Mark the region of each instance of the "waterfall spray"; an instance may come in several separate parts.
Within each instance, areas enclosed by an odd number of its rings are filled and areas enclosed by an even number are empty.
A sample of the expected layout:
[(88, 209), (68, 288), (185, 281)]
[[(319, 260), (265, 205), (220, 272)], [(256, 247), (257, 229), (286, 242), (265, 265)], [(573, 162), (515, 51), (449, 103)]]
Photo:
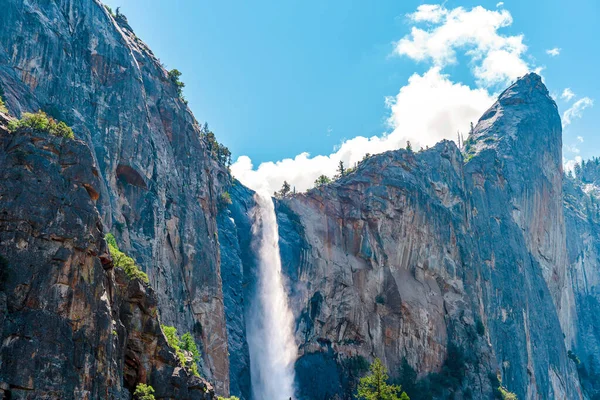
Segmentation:
[(273, 201), (269, 195), (256, 193), (255, 198), (257, 205), (254, 210), (253, 232), (257, 242), (259, 268), (256, 295), (251, 305), (247, 326), (247, 335), (251, 365), (251, 375), (254, 400), (286, 400), (294, 397), (294, 363), (298, 354), (293, 332), (293, 315), (288, 306), (287, 295), (283, 285), (278, 238), (278, 229)]

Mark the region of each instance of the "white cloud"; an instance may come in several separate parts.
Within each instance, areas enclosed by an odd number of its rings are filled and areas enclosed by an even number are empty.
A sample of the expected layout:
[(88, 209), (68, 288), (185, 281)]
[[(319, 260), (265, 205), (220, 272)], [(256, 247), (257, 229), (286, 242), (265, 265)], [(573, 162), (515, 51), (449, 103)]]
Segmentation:
[(507, 83), (525, 74), (531, 69), (522, 57), (528, 47), (523, 42), (523, 35), (507, 36), (499, 33), (498, 30), (511, 25), (513, 21), (511, 14), (506, 10), (488, 10), (480, 6), (467, 10), (461, 7), (449, 10), (441, 6), (424, 5), (419, 7), (416, 13), (409, 15), (412, 21), (417, 22), (427, 21), (433, 24), (424, 29), (413, 27), (410, 34), (398, 41), (395, 46), (396, 54), (407, 56), (417, 61), (431, 61), (435, 65), (441, 67), (457, 63), (456, 50), (461, 49), (472, 59), (474, 68), (473, 72), (480, 85), (487, 86)]
[(584, 97), (573, 104), (572, 107), (565, 111), (562, 118), (563, 124), (563, 128), (571, 124), (573, 120), (577, 118), (581, 118), (585, 109), (593, 106), (593, 100), (588, 97)]
[(447, 15), (448, 11), (444, 7), (440, 5), (435, 5), (425, 4), (419, 6), (416, 12), (408, 15), (410, 19), (416, 22), (426, 22), (439, 23), (443, 17)]
[(570, 160), (565, 160), (563, 159), (564, 170), (567, 172), (573, 172), (576, 164), (581, 164), (582, 160), (583, 160), (581, 156), (577, 156)]
[(401, 88), (397, 95), (386, 100), (391, 112), (388, 122), (392, 130), (390, 134), (370, 138), (359, 136), (342, 143), (336, 151), (326, 156), (310, 157), (308, 153), (302, 153), (291, 159), (262, 163), (255, 171), (250, 159), (245, 156), (240, 157), (231, 168), (233, 175), (243, 183), (256, 190), (265, 190), (271, 193), (280, 188), (285, 179), (298, 191), (303, 191), (314, 186), (315, 179), (322, 174), (333, 176), (340, 160), (348, 166), (352, 166), (363, 158), (366, 153), (374, 154), (406, 146), (406, 140), (411, 141), (413, 148), (417, 151), (420, 147), (431, 146), (443, 139), (455, 139), (457, 131), (462, 131), (466, 137), (471, 122), (475, 123), (485, 110), (493, 104), (494, 99), (483, 89), (472, 89), (468, 86), (450, 81), (449, 77), (441, 73), (439, 67), (433, 67), (422, 75), (415, 74), (409, 78), (407, 85)]
[(565, 88), (562, 93), (561, 95), (561, 99), (563, 99), (567, 101), (570, 101), (575, 95), (575, 93), (569, 88)]
[(546, 53), (551, 56), (554, 57), (558, 56), (560, 54), (561, 50), (560, 48), (551, 48), (553, 49), (546, 50)]
[(577, 136), (577, 138), (578, 142), (583, 143), (584, 141), (583, 137), (581, 136)]
[[(507, 10), (490, 11), (478, 6), (468, 11), (463, 8), (447, 9), (442, 5), (421, 5), (408, 18), (411, 24), (426, 23), (427, 29), (413, 27), (411, 33), (396, 43), (394, 54), (406, 55), (413, 60), (430, 62), (429, 70), (425, 73), (412, 75), (396, 95), (386, 99), (390, 114), (388, 120), (390, 131), (379, 136), (367, 137), (360, 136), (345, 141), (330, 154), (311, 157), (307, 152), (281, 161), (261, 163), (255, 170), (250, 157), (240, 156), (231, 169), (234, 176), (250, 188), (271, 193), (280, 188), (285, 179), (300, 192), (313, 187), (315, 179), (322, 174), (333, 176), (340, 160), (350, 167), (360, 161), (366, 153), (374, 154), (407, 146), (405, 141), (410, 140), (414, 149), (433, 145), (443, 139), (455, 140), (457, 131), (463, 132), (466, 138), (471, 122), (475, 122), (494, 101), (487, 88), (496, 89), (495, 85), (508, 83), (532, 69), (523, 58), (527, 48), (524, 44), (522, 35), (508, 36), (498, 33), (498, 29), (512, 25), (512, 17)], [(471, 58), (470, 67), (479, 87), (473, 88), (453, 80), (443, 72), (443, 67), (457, 62), (457, 50)]]
[(497, 8), (499, 8), (503, 6), (504, 6), (504, 2), (498, 2), (496, 5)]

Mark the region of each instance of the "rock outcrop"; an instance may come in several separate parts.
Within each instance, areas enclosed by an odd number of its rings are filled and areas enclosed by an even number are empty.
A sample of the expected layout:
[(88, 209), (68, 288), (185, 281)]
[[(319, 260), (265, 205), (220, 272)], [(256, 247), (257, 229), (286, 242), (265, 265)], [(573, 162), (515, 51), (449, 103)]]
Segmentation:
[(227, 338), (221, 280), (216, 218), (219, 195), (229, 178), (225, 167), (211, 159), (197, 123), (167, 72), (146, 45), (134, 34), (123, 15), (114, 15), (97, 0), (56, 0), (40, 2), (5, 0), (0, 15), (0, 85), (9, 109), (15, 115), (40, 109), (66, 122), (89, 147), (98, 176), (95, 190), (99, 196), (97, 207), (106, 230), (114, 234), (123, 248), (145, 269), (155, 290), (162, 320), (180, 331), (193, 333), (201, 350), (204, 375), (216, 383), (219, 394), (227, 394), (229, 385)]

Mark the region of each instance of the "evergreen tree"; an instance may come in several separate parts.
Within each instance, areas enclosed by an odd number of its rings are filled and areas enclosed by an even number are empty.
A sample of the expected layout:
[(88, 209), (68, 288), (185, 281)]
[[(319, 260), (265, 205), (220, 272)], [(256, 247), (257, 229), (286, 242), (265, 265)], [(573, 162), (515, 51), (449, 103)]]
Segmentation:
[(407, 141), (406, 144), (406, 150), (410, 152), (412, 152), (413, 149), (412, 148), (411, 142), (409, 141)]
[(278, 193), (279, 197), (284, 197), (290, 193), (291, 189), (291, 188), (290, 184), (286, 181), (284, 181), (282, 187)]
[(371, 400), (410, 400), (407, 394), (402, 391), (400, 386), (387, 384), (388, 376), (387, 371), (380, 359), (376, 358), (370, 367), (370, 374), (360, 379), (357, 395), (358, 399)]
[(345, 167), (344, 166), (344, 162), (340, 160), (339, 162), (337, 171), (340, 177), (344, 176), (346, 171)]
[(155, 392), (154, 388), (152, 386), (145, 384), (141, 383), (136, 386), (136, 388), (134, 394), (134, 399), (139, 400), (155, 400), (154, 392)]
[(331, 179), (325, 175), (320, 175), (315, 181), (315, 187), (319, 187), (323, 185), (325, 185), (331, 182)]

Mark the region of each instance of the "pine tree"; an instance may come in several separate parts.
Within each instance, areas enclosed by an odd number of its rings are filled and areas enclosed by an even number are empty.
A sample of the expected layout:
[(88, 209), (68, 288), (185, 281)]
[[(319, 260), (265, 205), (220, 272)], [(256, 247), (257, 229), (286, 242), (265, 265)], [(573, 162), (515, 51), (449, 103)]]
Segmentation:
[(282, 187), (278, 193), (277, 194), (278, 196), (276, 197), (284, 197), (290, 193), (291, 188), (290, 184), (286, 181), (284, 181)]
[(410, 141), (407, 141), (406, 144), (406, 150), (410, 152), (412, 152), (412, 146)]
[(331, 182), (331, 179), (325, 175), (320, 175), (315, 181), (315, 187), (319, 187), (323, 185), (325, 185)]
[(344, 162), (340, 160), (339, 162), (337, 171), (340, 177), (345, 175), (346, 170), (344, 166)]
[(386, 369), (379, 358), (377, 357), (370, 367), (370, 374), (360, 379), (357, 395), (358, 399), (371, 400), (410, 400), (407, 394), (401, 390), (401, 386), (392, 385), (388, 384), (387, 381), (389, 377)]

